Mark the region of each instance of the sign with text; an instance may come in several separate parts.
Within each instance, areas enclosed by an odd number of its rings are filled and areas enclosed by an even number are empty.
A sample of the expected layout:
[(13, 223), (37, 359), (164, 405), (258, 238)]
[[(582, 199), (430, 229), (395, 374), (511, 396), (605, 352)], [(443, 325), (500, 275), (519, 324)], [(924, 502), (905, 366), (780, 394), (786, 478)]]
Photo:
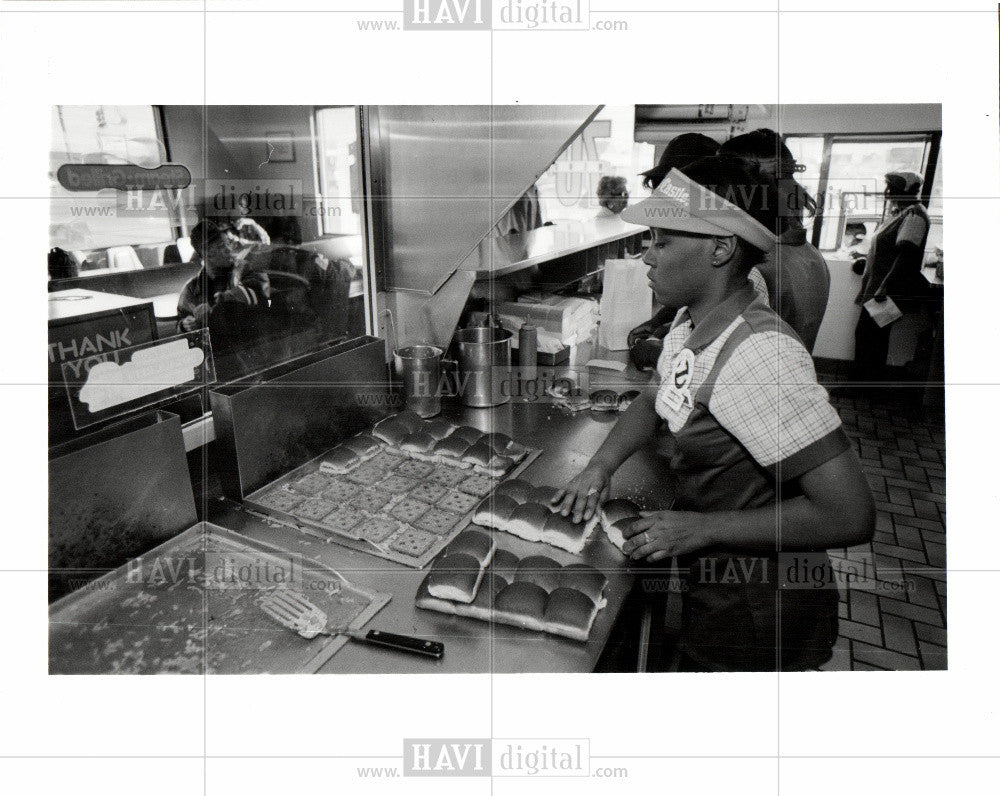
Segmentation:
[(65, 362), (61, 367), (75, 426), (78, 430), (115, 417), (193, 392), (215, 382), (215, 372), (208, 331), (203, 329), (164, 339), (126, 348), (121, 348)]

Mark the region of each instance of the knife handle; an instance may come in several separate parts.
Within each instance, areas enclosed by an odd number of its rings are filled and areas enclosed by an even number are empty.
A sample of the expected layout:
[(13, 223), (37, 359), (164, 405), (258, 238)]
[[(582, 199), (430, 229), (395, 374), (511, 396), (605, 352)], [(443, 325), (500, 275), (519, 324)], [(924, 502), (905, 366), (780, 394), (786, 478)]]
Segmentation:
[(425, 656), (440, 660), (444, 653), (444, 645), (439, 642), (377, 630), (371, 630), (360, 638), (367, 643)]

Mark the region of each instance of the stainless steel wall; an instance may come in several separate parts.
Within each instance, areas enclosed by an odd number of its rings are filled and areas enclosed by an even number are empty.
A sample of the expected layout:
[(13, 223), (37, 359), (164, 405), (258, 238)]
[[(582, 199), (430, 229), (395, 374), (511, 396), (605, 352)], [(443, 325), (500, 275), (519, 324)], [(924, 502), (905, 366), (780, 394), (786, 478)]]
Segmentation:
[(380, 106), (369, 111), (369, 129), (373, 168), (373, 189), (381, 203), (385, 284), (389, 289), (434, 293), (486, 235), (500, 218), (562, 151), (599, 108), (594, 106)]

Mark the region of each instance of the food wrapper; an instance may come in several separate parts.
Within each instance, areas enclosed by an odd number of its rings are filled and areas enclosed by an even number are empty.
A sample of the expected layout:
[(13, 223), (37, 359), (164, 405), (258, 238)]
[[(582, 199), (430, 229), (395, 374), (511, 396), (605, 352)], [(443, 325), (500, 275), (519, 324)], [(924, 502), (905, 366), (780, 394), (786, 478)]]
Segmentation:
[(863, 307), (881, 329), (899, 319), (903, 314), (891, 297), (886, 297), (885, 302), (878, 302), (873, 298), (863, 304)]
[(609, 350), (626, 350), (628, 346), (627, 339), (629, 331), (650, 318), (652, 305), (652, 292), (647, 279), (648, 267), (641, 260), (629, 259), (610, 259), (605, 262), (603, 294), (600, 305), (601, 318), (597, 344)]

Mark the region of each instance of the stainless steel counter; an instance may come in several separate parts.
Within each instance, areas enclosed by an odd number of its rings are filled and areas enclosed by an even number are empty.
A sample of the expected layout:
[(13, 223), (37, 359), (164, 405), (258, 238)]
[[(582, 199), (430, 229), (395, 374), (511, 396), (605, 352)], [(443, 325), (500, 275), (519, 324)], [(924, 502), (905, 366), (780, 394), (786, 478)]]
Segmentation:
[[(580, 557), (608, 575), (607, 606), (599, 613), (587, 644), (543, 634), (415, 608), (415, 594), (427, 570), (415, 570), (333, 544), (324, 544), (293, 529), (269, 525), (230, 501), (221, 501), (211, 509), (211, 520), (258, 540), (276, 544), (337, 570), (360, 587), (392, 593), (392, 601), (376, 615), (369, 627), (443, 641), (447, 649), (442, 661), (425, 660), (401, 653), (351, 643), (339, 651), (319, 673), (383, 673), (586, 672), (594, 668), (634, 581), (624, 557), (597, 531)], [(489, 409), (472, 409), (447, 403), (441, 415), (451, 421), (508, 434), (518, 441), (544, 451), (521, 477), (536, 484), (561, 485), (584, 466), (609, 432), (613, 419), (587, 412), (572, 415), (540, 401), (533, 403), (519, 402)], [(650, 447), (636, 454), (614, 475), (613, 494), (629, 494), (647, 508), (666, 507), (673, 493), (666, 469)], [(565, 564), (580, 559), (547, 545), (529, 543), (505, 533), (496, 532), (497, 544), (521, 556), (537, 552)]]

